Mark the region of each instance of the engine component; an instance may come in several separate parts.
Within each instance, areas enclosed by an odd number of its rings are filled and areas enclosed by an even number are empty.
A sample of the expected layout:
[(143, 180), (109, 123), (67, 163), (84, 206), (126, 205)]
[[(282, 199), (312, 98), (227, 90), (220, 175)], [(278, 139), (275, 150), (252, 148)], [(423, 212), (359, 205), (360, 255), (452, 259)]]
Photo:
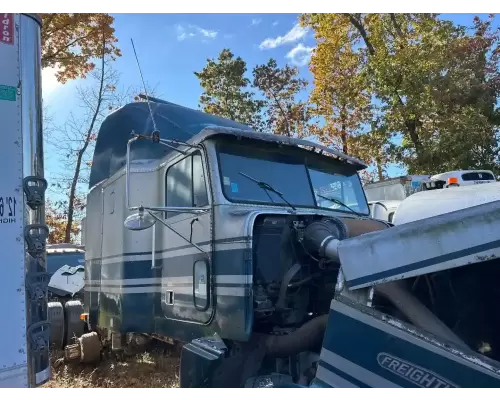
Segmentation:
[(64, 345), (65, 325), (64, 310), (62, 304), (59, 302), (49, 302), (48, 305), (48, 319), (51, 325), (51, 334), (50, 343), (53, 347), (53, 349), (62, 350)]
[(297, 233), (302, 231), (302, 226), (299, 230), (296, 225), (301, 222), (296, 216), (276, 215), (266, 215), (259, 216), (255, 222), (253, 234), (254, 310), (257, 331), (265, 333), (277, 325), (284, 326), (301, 324), (307, 317), (310, 301), (309, 288), (305, 284), (310, 282), (311, 268), (312, 263), (310, 258), (304, 257), (304, 253), (296, 237)]
[(368, 233), (385, 229), (391, 226), (391, 225), (382, 221), (366, 219), (341, 218), (330, 217), (315, 221), (308, 225), (305, 230), (303, 242), (306, 249), (311, 255), (316, 255), (317, 258), (326, 258), (338, 263), (338, 249), (339, 241)]
[(257, 319), (270, 317), (274, 311), (274, 307), (272, 302), (270, 301), (264, 288), (260, 285), (254, 287), (254, 311), (256, 315)]
[[(326, 258), (338, 263), (338, 247), (341, 240), (361, 234), (383, 229), (383, 223), (378, 221), (329, 218), (313, 222), (306, 227), (303, 242), (308, 252), (322, 258)], [(416, 326), (444, 339), (465, 346), (464, 342), (450, 329), (405, 288), (403, 282), (389, 282), (375, 287), (375, 291), (391, 302), (394, 307)]]
[(347, 236), (347, 230), (343, 222), (336, 218), (329, 218), (313, 222), (306, 227), (303, 242), (305, 248), (309, 253), (317, 258), (322, 258), (326, 257), (338, 263), (338, 255), (336, 250), (339, 240), (344, 240)]
[(460, 338), (429, 310), (414, 296), (406, 289), (403, 281), (394, 281), (375, 286), (375, 292), (385, 297), (414, 325), (444, 339), (466, 347), (466, 345)]
[(278, 300), (275, 305), (277, 310), (284, 310), (286, 306), (285, 304), (287, 292), (289, 286), (292, 280), (295, 276), (301, 269), (301, 265), (297, 263), (290, 268), (284, 276), (282, 282), (280, 289), (279, 296)]
[(267, 335), (265, 342), (267, 353), (269, 355), (277, 357), (286, 357), (306, 351), (309, 351), (320, 345), (322, 341), (328, 319), (328, 314), (317, 317), (309, 321), (293, 332), (287, 335), (279, 336), (271, 335)]

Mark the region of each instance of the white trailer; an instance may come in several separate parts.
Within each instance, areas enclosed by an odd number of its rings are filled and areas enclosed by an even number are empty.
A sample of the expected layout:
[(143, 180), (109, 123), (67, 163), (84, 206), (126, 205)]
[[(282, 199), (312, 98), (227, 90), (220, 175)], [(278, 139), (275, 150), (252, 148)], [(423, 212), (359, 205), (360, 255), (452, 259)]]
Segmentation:
[(0, 114), (2, 142), (0, 146), (0, 170), (4, 174), (0, 180), (0, 252), (2, 259), (2, 271), (0, 281), (0, 303), (3, 326), (0, 332), (0, 387), (38, 387), (50, 379), (49, 345), (50, 327), (47, 317), (47, 291), (48, 277), (45, 264), (45, 246), (48, 230), (45, 221), (44, 195), (47, 184), (44, 178), (41, 95), (41, 21), (36, 15), (0, 13)]
[(399, 225), (434, 217), (445, 214), (478, 206), (483, 204), (500, 201), (500, 182), (493, 182), (487, 185), (480, 185), (479, 187), (474, 184), (450, 188), (449, 190), (435, 190), (418, 192), (407, 198), (401, 202), (395, 213), (392, 221), (395, 225)]

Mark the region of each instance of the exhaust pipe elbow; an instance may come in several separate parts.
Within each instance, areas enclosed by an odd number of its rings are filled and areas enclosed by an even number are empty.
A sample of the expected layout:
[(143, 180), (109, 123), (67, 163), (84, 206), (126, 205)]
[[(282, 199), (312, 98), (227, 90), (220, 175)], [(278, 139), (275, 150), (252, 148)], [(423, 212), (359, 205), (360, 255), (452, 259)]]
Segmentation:
[(307, 226), (304, 233), (304, 243), (305, 247), (309, 253), (314, 254), (321, 258), (325, 257), (331, 259), (332, 261), (339, 262), (338, 251), (338, 247), (340, 240), (344, 240), (347, 235), (346, 227), (341, 221), (334, 218), (330, 218), (314, 222)]

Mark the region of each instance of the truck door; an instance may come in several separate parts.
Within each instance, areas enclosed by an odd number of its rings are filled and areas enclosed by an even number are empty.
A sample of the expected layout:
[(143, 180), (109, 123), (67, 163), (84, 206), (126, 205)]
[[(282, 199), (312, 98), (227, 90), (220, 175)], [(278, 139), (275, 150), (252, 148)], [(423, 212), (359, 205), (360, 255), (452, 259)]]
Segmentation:
[[(212, 295), (210, 287), (211, 270), (212, 234), (211, 224), (212, 224), (211, 212), (196, 215), (185, 212), (166, 212), (165, 221), (171, 229), (158, 223), (155, 229), (160, 230), (156, 237), (157, 248), (156, 255), (156, 268), (161, 268), (161, 308), (159, 317), (163, 318), (181, 320), (203, 324), (209, 320), (213, 308)], [(205, 207), (210, 204), (210, 200), (207, 175), (207, 168), (204, 155), (199, 149), (177, 160), (167, 167), (165, 174), (165, 206), (170, 207)]]

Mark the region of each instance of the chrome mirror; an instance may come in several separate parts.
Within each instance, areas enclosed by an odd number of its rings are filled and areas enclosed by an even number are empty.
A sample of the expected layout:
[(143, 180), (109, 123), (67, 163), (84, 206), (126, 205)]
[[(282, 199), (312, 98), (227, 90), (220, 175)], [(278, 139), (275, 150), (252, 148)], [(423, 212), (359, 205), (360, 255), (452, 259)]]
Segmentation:
[(156, 223), (156, 219), (149, 213), (144, 213), (144, 209), (140, 208), (138, 212), (131, 215), (124, 220), (124, 225), (127, 229), (135, 231), (139, 231), (147, 229), (151, 227)]

